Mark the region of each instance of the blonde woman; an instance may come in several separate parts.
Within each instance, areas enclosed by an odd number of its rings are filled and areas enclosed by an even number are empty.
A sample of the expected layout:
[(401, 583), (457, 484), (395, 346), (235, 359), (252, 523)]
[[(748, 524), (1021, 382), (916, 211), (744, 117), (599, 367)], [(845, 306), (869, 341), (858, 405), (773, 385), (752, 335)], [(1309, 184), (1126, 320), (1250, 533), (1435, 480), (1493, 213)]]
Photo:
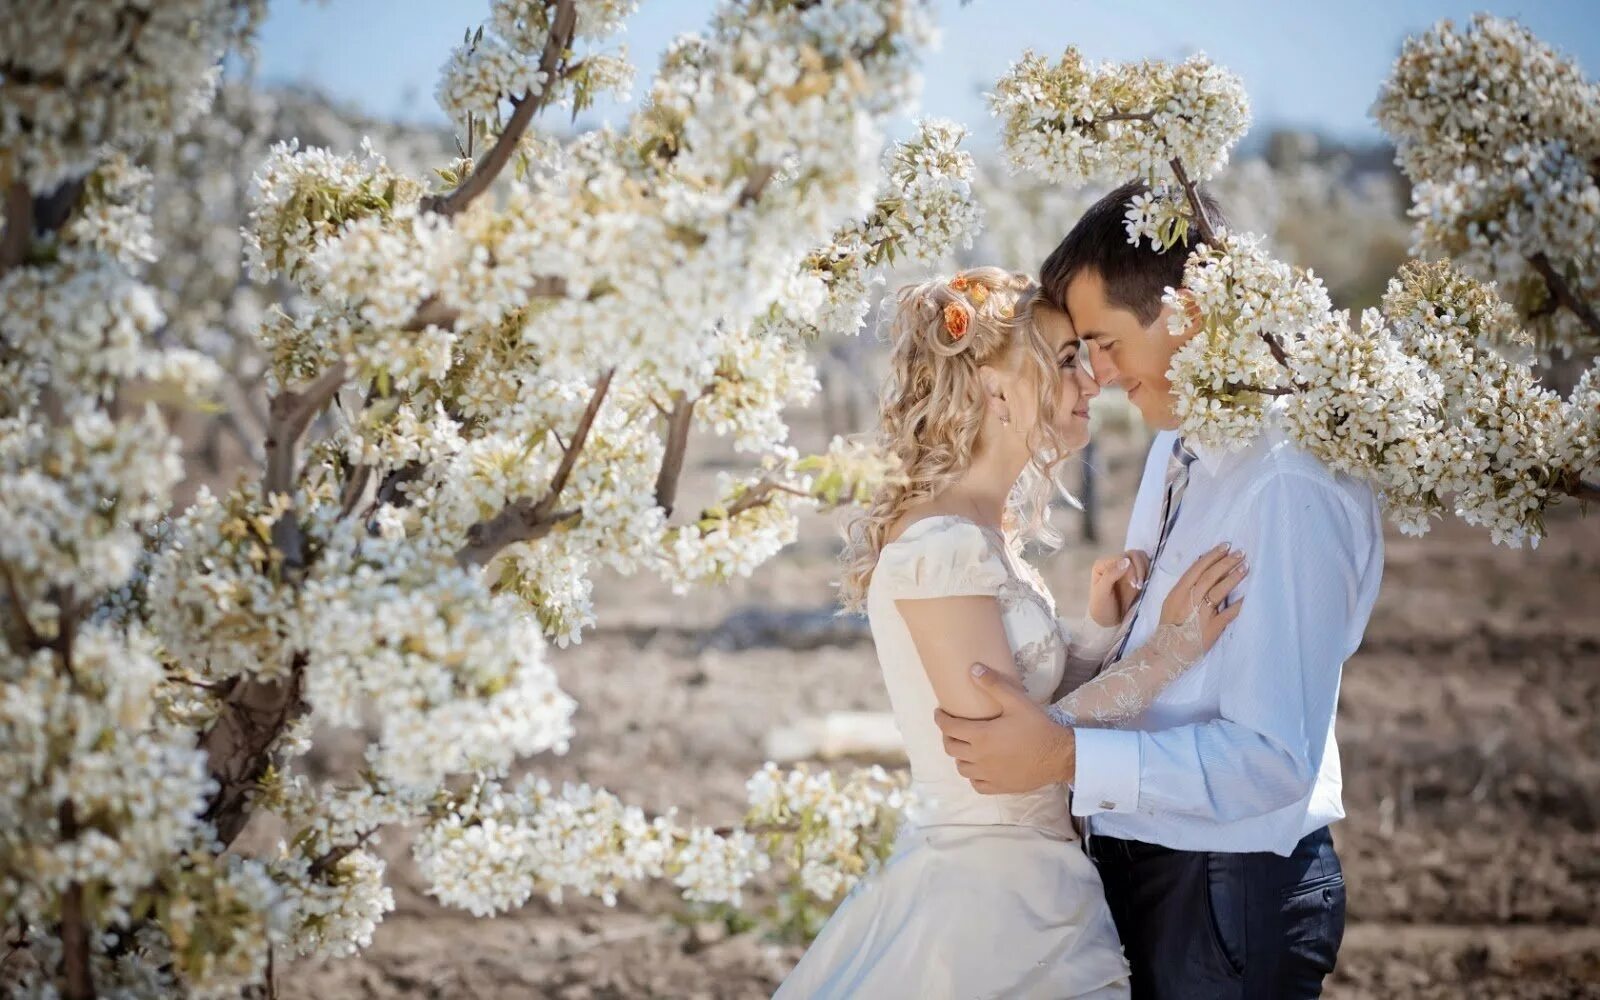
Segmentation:
[(1078, 844), (1064, 787), (1013, 795), (981, 795), (945, 753), (934, 709), (969, 718), (993, 717), (999, 704), (970, 680), (971, 664), (986, 663), (1017, 678), (1032, 698), (1079, 726), (1111, 725), (1132, 717), (1211, 646), (1240, 609), (1225, 599), (1246, 573), (1242, 556), (1218, 548), (1200, 558), (1173, 590), (1152, 640), (1102, 670), (1139, 570), (1133, 554), (1096, 564), (1091, 573), (1090, 621), (1072, 630), (1057, 618), (1052, 597), (1018, 552), (1024, 540), (1043, 537), (1056, 466), (1088, 442), (1088, 404), (1099, 388), (1079, 362), (1079, 344), (1066, 314), (1047, 305), (1029, 278), (995, 268), (978, 268), (901, 290), (892, 324), (892, 377), (881, 406), (879, 435), (904, 464), (905, 478), (883, 489), (850, 534), (843, 594), (850, 606), (866, 609), (886, 686), (910, 759), (915, 803), (893, 857), (847, 898), (778, 992), (779, 997), (1124, 997), (1129, 973), (1096, 871)]

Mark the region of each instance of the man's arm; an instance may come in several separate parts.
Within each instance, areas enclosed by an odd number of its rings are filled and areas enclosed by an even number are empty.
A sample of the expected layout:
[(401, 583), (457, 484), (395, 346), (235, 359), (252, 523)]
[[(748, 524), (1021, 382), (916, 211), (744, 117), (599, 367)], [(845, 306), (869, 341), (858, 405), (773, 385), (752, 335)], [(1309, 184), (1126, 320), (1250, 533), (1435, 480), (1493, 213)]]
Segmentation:
[(1240, 520), (1242, 537), (1231, 540), (1246, 552), (1252, 564), (1249, 605), (1212, 653), (1222, 677), (1218, 720), (1152, 732), (1078, 729), (1075, 742), (1074, 811), (1080, 815), (1134, 812), (1192, 815), (1228, 822), (1285, 808), (1309, 794), (1319, 769), (1336, 704), (1341, 664), (1351, 652), (1352, 618), (1359, 613), (1360, 584), (1371, 550), (1370, 524), (1331, 483), (1291, 473), (1281, 474), (1259, 487)]

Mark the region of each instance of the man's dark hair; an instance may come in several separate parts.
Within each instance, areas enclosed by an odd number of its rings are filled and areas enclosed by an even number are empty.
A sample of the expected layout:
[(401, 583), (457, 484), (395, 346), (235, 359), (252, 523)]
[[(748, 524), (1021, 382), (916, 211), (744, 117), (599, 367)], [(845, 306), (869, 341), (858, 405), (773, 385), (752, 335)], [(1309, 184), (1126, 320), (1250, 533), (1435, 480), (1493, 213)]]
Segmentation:
[[(1040, 280), (1046, 300), (1065, 310), (1067, 287), (1074, 277), (1089, 270), (1099, 275), (1104, 282), (1106, 296), (1112, 305), (1130, 310), (1147, 326), (1160, 314), (1165, 288), (1180, 286), (1190, 249), (1199, 240), (1192, 225), (1187, 241), (1160, 253), (1147, 238), (1136, 244), (1129, 243), (1125, 219), (1131, 199), (1150, 192), (1145, 182), (1132, 180), (1103, 197), (1087, 211), (1041, 266)], [(1225, 226), (1219, 204), (1202, 188), (1199, 196), (1213, 228)]]

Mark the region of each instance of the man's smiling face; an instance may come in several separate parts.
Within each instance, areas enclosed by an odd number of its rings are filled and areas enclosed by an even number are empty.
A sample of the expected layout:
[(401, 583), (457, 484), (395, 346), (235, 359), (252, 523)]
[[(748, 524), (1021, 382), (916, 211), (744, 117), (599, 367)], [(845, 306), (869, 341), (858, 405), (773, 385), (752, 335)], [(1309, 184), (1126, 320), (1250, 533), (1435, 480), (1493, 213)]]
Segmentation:
[(1071, 321), (1088, 350), (1088, 357), (1096, 381), (1103, 387), (1115, 385), (1123, 389), (1149, 426), (1160, 431), (1178, 427), (1168, 375), (1173, 355), (1188, 338), (1169, 334), (1170, 307), (1164, 307), (1151, 324), (1141, 323), (1135, 312), (1108, 301), (1105, 282), (1097, 271), (1086, 267), (1070, 279), (1065, 298)]

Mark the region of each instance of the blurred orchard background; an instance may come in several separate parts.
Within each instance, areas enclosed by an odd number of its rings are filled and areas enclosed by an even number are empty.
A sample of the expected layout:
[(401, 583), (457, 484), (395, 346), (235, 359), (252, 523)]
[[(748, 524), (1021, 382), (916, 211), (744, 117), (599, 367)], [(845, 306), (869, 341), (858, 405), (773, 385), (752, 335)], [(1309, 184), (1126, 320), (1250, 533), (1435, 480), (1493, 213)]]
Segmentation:
[[(1334, 830), (1350, 883), (1350, 926), (1330, 996), (1600, 996), (1600, 531), (1567, 504), (1551, 520), (1560, 544), (1515, 551), (1450, 518), (1422, 541), (1391, 534), (1384, 593), (1362, 650), (1346, 669), (1339, 719), (1349, 817)], [(1481, 9), (1516, 18), (1600, 76), (1600, 23), (1590, 2), (1353, 2), (1325, 4), (951, 0), (937, 4), (943, 43), (924, 60), (922, 113), (967, 124), (979, 169), (972, 190), (986, 217), (980, 237), (944, 267), (991, 263), (1032, 271), (1098, 192), (1062, 189), (1007, 173), (982, 95), (1026, 46), (1050, 56), (1073, 44), (1095, 59), (1180, 58), (1199, 49), (1244, 78), (1256, 124), (1215, 188), (1236, 228), (1267, 234), (1276, 253), (1321, 275), (1338, 307), (1373, 306), (1410, 247), (1409, 190), (1368, 110), (1405, 36)], [(838, 516), (805, 514), (798, 540), (748, 578), (678, 596), (653, 575), (598, 577), (595, 627), (549, 659), (579, 707), (570, 752), (537, 759), (541, 774), (596, 783), (647, 809), (676, 807), (699, 823), (730, 822), (743, 811), (745, 779), (772, 756), (826, 759), (829, 714), (887, 709), (864, 621), (834, 614)], [(221, 360), (230, 375), (220, 410), (184, 415), (186, 476), (179, 499), (260, 475), (268, 362), (253, 334), (267, 310), (294, 292), (246, 278), (242, 240), (250, 178), (279, 139), (356, 154), (364, 137), (402, 173), (423, 174), (457, 154), (455, 135), (431, 94), (450, 49), (489, 13), (484, 0), (333, 0), (272, 5), (254, 64), (233, 60), (215, 106), (156, 170), (155, 238), (167, 247), (152, 269), (176, 337)], [(509, 915), (482, 921), (426, 896), (403, 835), (383, 839), (396, 905), (358, 957), (278, 970), (283, 997), (766, 996), (802, 946), (767, 929), (691, 918), (671, 887), (641, 887), (608, 907), (595, 900), (532, 901)], [(1111, 392), (1095, 404), (1096, 445), (1069, 475), (1087, 508), (1056, 513), (1068, 544), (1037, 557), (1064, 610), (1081, 606), (1089, 560), (1117, 548), (1149, 435), (1132, 409)], [(790, 414), (793, 445), (806, 454), (871, 425), (884, 348), (870, 325), (859, 335), (817, 344), (822, 388), (813, 403)], [(677, 32), (701, 28), (713, 8), (708, 0), (646, 1), (622, 37), (644, 79)], [(681, 490), (685, 510), (714, 499), (716, 473), (745, 467), (725, 440), (708, 437), (692, 447)], [(314, 778), (359, 768), (362, 739), (330, 734), (306, 761)], [(624, 116), (631, 105), (605, 97), (564, 126), (575, 132)], [(1567, 390), (1582, 368), (1557, 362), (1547, 378)], [(920, 266), (891, 272), (882, 291), (922, 275)]]

